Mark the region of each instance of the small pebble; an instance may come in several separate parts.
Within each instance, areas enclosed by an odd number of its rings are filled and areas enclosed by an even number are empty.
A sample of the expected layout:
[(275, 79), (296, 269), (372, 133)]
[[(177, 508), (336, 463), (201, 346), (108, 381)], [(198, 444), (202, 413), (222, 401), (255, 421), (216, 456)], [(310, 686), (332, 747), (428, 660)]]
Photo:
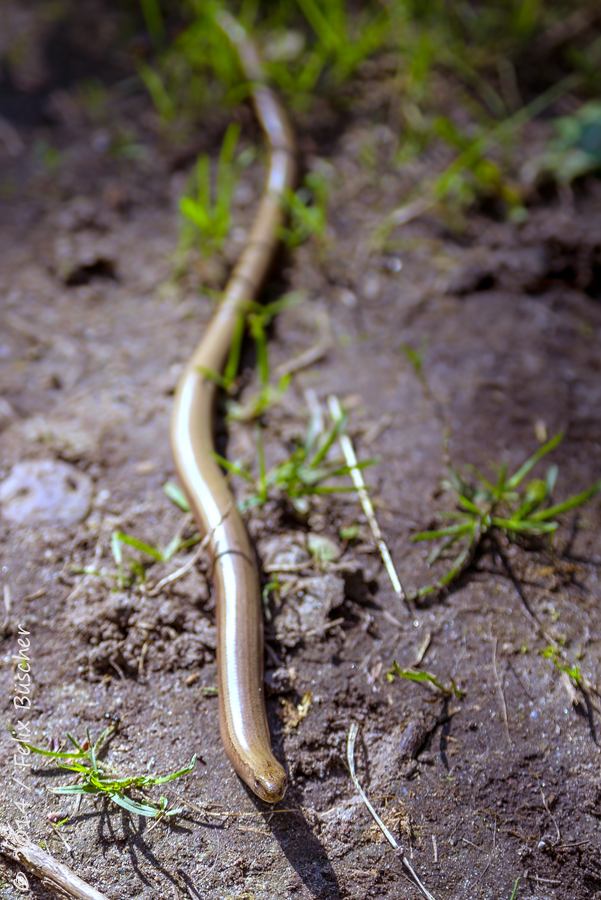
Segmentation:
[(47, 523), (66, 525), (76, 524), (86, 518), (91, 507), (93, 492), (93, 483), (89, 476), (81, 472), (71, 465), (61, 461), (49, 460), (31, 460), (15, 464), (10, 474), (0, 485), (0, 507), (5, 518), (17, 524), (32, 525)]

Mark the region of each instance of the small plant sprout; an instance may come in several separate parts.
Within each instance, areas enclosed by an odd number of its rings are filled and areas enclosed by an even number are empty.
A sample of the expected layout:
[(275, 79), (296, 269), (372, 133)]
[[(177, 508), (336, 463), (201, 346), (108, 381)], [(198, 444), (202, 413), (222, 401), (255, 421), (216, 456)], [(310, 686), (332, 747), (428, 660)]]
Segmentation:
[[(552, 661), (561, 674), (562, 680), (574, 705), (579, 706), (583, 697), (587, 706), (594, 709), (601, 715), (601, 690), (583, 674), (578, 664), (571, 665), (565, 659), (559, 647), (550, 645), (539, 651), (541, 656)], [(581, 692), (579, 696), (576, 688)]]
[[(155, 562), (168, 562), (179, 552), (197, 544), (200, 540), (198, 533), (187, 539), (183, 539), (181, 534), (177, 533), (163, 550), (152, 546), (122, 531), (114, 531), (111, 536), (110, 546), (113, 557), (117, 567), (117, 587), (122, 588), (136, 581), (143, 585), (146, 579), (146, 568), (145, 564), (130, 554), (124, 561), (123, 546), (130, 547), (149, 558)], [(125, 572), (124, 565), (126, 561), (131, 571), (128, 576)]]
[(420, 597), (448, 586), (467, 569), (486, 536), (500, 530), (514, 543), (521, 537), (534, 537), (553, 533), (558, 527), (557, 516), (584, 504), (601, 489), (601, 480), (579, 493), (558, 504), (547, 505), (554, 488), (558, 472), (557, 465), (550, 466), (544, 479), (531, 479), (522, 490), (518, 490), (524, 479), (538, 462), (558, 445), (564, 436), (560, 433), (537, 450), (512, 476), (508, 477), (506, 465), (501, 466), (496, 484), (490, 481), (473, 466), (466, 466), (469, 475), (462, 474), (449, 462), (449, 478), (442, 483), (443, 489), (455, 494), (458, 510), (437, 513), (437, 517), (453, 520), (452, 524), (437, 529), (420, 532), (412, 537), (412, 541), (436, 540), (443, 539), (443, 543), (433, 551), (427, 559), (428, 565), (433, 565), (452, 547), (459, 546), (459, 551), (447, 572), (436, 582), (419, 589), (413, 597)]
[(406, 343), (401, 344), (401, 349), (404, 354), (411, 365), (416, 375), (420, 382), (424, 383), (424, 357), (429, 343), (428, 338), (421, 338), (419, 349), (415, 349)]
[(388, 680), (394, 680), (395, 674), (407, 680), (417, 682), (425, 683), (441, 694), (447, 696), (454, 696), (460, 700), (465, 694), (456, 684), (453, 679), (450, 679), (450, 686), (446, 688), (435, 676), (428, 672), (418, 671), (414, 669), (401, 669), (395, 660), (393, 663), (394, 671), (388, 674)]
[(565, 663), (562, 659), (559, 648), (555, 646), (549, 646), (540, 651), (540, 655), (544, 658), (552, 660), (557, 669), (571, 678), (577, 687), (582, 688), (584, 687), (583, 677), (577, 664), (570, 666)]
[(312, 237), (323, 243), (326, 237), (327, 221), (327, 204), (330, 188), (327, 180), (322, 172), (312, 172), (307, 175), (304, 182), (304, 186), (295, 192), (290, 189), (286, 194), (286, 210), (288, 214), (289, 225), (281, 227), (281, 238), (289, 249), (294, 249), (304, 243)]
[(196, 196), (183, 196), (180, 201), (180, 211), (184, 217), (186, 226), (182, 236), (182, 242), (186, 248), (193, 244), (195, 231), (199, 233), (201, 250), (208, 253), (221, 250), (230, 228), (231, 220), (231, 202), (241, 170), (251, 162), (255, 151), (251, 148), (235, 156), (240, 130), (240, 126), (234, 123), (227, 128), (223, 141), (217, 165), (214, 192), (211, 185), (210, 158), (205, 153), (197, 159), (195, 182)]
[(190, 505), (186, 495), (182, 488), (174, 482), (168, 481), (163, 486), (163, 490), (166, 495), (179, 509), (185, 513), (190, 513), (191, 511)]
[(52, 751), (29, 744), (24, 744), (31, 752), (57, 760), (60, 768), (76, 773), (78, 781), (68, 785), (50, 789), (54, 794), (69, 795), (87, 795), (92, 794), (105, 796), (119, 806), (131, 813), (154, 818), (166, 818), (181, 813), (181, 809), (168, 809), (168, 798), (161, 796), (157, 804), (148, 800), (141, 802), (128, 795), (133, 791), (143, 792), (148, 788), (167, 783), (188, 774), (195, 766), (196, 754), (187, 766), (166, 776), (143, 776), (121, 777), (117, 770), (100, 760), (99, 755), (103, 747), (116, 731), (117, 724), (113, 723), (104, 730), (96, 741), (92, 742), (89, 732), (86, 728), (86, 741), (81, 744), (67, 732), (67, 737), (75, 749), (71, 751)]
[(239, 316), (226, 365), (223, 374), (215, 370), (201, 367), (200, 372), (214, 382), (223, 390), (230, 395), (234, 394), (237, 388), (238, 373), (246, 324), (254, 341), (260, 385), (259, 390), (248, 400), (242, 404), (230, 397), (226, 403), (228, 418), (243, 421), (251, 421), (258, 418), (269, 408), (279, 401), (289, 386), (291, 378), (289, 373), (284, 374), (275, 385), (270, 383), (271, 371), (268, 352), (267, 337), (267, 329), (274, 317), (283, 310), (303, 300), (305, 295), (292, 291), (275, 301), (264, 305), (250, 300), (246, 305), (244, 313)]
[(166, 123), (170, 123), (174, 121), (177, 115), (177, 107), (160, 73), (148, 64), (139, 62), (137, 69), (139, 75), (150, 95), (156, 109), (161, 119)]

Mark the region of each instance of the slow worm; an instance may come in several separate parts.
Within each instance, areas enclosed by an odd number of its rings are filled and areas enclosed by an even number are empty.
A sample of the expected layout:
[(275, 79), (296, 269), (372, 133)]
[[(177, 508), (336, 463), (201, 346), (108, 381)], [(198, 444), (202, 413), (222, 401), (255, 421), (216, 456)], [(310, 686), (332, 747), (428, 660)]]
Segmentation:
[(265, 84), (263, 68), (256, 50), (243, 28), (226, 13), (218, 21), (234, 45), (250, 87), (255, 112), (265, 134), (270, 158), (266, 185), (250, 234), (231, 276), (218, 309), (178, 383), (171, 425), (171, 444), (176, 468), (200, 529), (208, 536), (217, 606), (219, 703), (220, 732), (225, 749), (234, 770), (261, 799), (274, 804), (283, 797), (287, 784), (286, 773), (272, 754), (264, 700), (263, 673), (263, 629), (260, 587), (254, 555), (247, 533), (214, 455), (212, 420), (216, 386), (201, 370), (223, 371), (237, 324), (249, 301), (256, 297), (264, 281), (277, 247), (284, 191), (293, 186), (296, 173), (296, 146), (287, 117), (273, 92)]

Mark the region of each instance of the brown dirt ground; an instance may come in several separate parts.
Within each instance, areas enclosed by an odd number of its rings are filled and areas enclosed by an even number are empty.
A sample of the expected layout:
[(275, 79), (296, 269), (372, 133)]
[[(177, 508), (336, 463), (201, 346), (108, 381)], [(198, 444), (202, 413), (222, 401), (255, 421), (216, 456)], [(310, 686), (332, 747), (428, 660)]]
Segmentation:
[[(184, 522), (161, 488), (174, 474), (168, 442), (169, 411), (178, 374), (212, 313), (200, 282), (220, 284), (220, 265), (196, 263), (179, 282), (171, 278), (178, 235), (176, 198), (198, 147), (218, 148), (226, 119), (216, 116), (185, 150), (172, 150), (142, 93), (110, 94), (105, 120), (92, 123), (69, 86), (46, 93), (54, 120), (13, 121), (24, 146), (12, 156), (1, 145), (0, 276), (0, 481), (21, 461), (43, 460), (72, 466), (60, 496), (25, 517), (5, 498), (0, 527), (3, 584), (13, 600), (0, 643), (0, 686), (4, 726), (26, 719), (36, 743), (102, 730), (107, 715), (121, 718), (106, 758), (125, 772), (169, 772), (198, 752), (200, 761), (185, 781), (163, 789), (174, 804), (189, 803), (174, 824), (153, 824), (88, 797), (79, 806), (46, 790), (60, 780), (53, 768), (24, 769), (24, 788), (14, 783), (13, 747), (6, 731), (0, 742), (3, 786), (2, 821), (17, 820), (16, 800), (25, 804), (31, 837), (113, 899), (169, 897), (414, 898), (418, 896), (357, 797), (344, 762), (349, 724), (359, 722), (358, 773), (376, 806), (437, 900), (508, 900), (519, 876), (518, 899), (567, 900), (601, 899), (601, 780), (597, 713), (572, 699), (551, 661), (539, 655), (553, 637), (591, 682), (598, 682), (601, 653), (599, 590), (601, 500), (564, 519), (550, 556), (543, 548), (489, 547), (453, 592), (410, 611), (392, 591), (354, 495), (320, 502), (303, 522), (275, 503), (251, 518), (260, 560), (304, 559), (304, 534), (318, 531), (336, 540), (339, 527), (359, 521), (362, 534), (328, 574), (308, 566), (289, 577), (267, 627), (268, 711), (276, 752), (291, 774), (288, 795), (275, 815), (248, 793), (231, 770), (220, 744), (215, 696), (201, 690), (216, 683), (213, 604), (204, 564), (156, 596), (114, 588), (110, 535), (117, 528), (150, 543), (166, 544)], [(375, 227), (428, 167), (427, 158), (403, 174), (387, 165), (390, 130), (378, 123), (387, 92), (375, 77), (367, 100), (326, 130), (320, 108), (296, 120), (306, 167), (324, 158), (333, 183), (328, 239), (281, 258), (267, 293), (305, 291), (306, 299), (277, 318), (269, 349), (276, 367), (323, 340), (328, 346), (322, 360), (296, 374), (282, 404), (267, 415), (268, 455), (277, 459), (289, 439), (305, 430), (307, 392), (339, 395), (352, 410), (350, 431), (361, 455), (382, 459), (368, 474), (380, 522), (404, 584), (411, 589), (428, 580), (424, 548), (409, 541), (439, 507), (445, 429), (452, 459), (491, 469), (497, 460), (516, 468), (536, 447), (536, 433), (566, 433), (552, 460), (559, 464), (558, 500), (591, 484), (600, 472), (601, 186), (591, 178), (569, 199), (539, 199), (520, 227), (474, 213), (458, 238), (435, 216), (424, 216), (394, 231), (384, 252), (366, 250)], [(261, 189), (262, 165), (257, 161), (245, 174), (234, 205), (236, 227), (223, 259), (224, 272), (239, 249)], [(465, 691), (463, 698), (443, 701), (421, 685), (385, 678), (393, 660), (410, 667), (428, 638), (422, 667)], [(17, 714), (12, 703), (19, 623), (31, 633), (32, 709)], [(65, 501), (92, 486), (92, 501), (83, 521), (60, 523)], [(226, 446), (229, 457), (252, 456), (251, 429), (234, 424)], [(423, 344), (425, 385), (420, 382), (400, 347)], [(294, 727), (284, 727), (291, 708), (311, 689), (310, 712)], [(3, 897), (17, 898), (14, 866), (2, 864)], [(174, 568), (156, 565), (147, 570), (150, 585)], [(242, 400), (255, 378), (249, 353)], [(366, 142), (376, 151), (377, 166), (364, 164)], [(321, 611), (306, 603), (312, 591), (324, 597)], [(50, 818), (70, 814), (58, 837)], [(104, 572), (104, 577), (75, 573), (86, 564)], [(236, 112), (256, 140), (248, 111)], [(31, 878), (32, 896), (50, 896)]]

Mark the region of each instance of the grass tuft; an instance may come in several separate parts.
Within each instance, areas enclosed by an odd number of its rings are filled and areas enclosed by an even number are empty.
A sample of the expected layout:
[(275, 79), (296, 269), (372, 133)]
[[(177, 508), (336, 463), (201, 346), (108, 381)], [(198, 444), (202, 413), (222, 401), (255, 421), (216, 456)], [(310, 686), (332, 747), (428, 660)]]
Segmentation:
[(167, 783), (189, 773), (195, 765), (196, 755), (192, 757), (190, 763), (177, 771), (165, 776), (139, 776), (121, 777), (117, 770), (99, 759), (99, 755), (105, 745), (118, 728), (117, 723), (113, 723), (104, 730), (94, 743), (87, 728), (86, 740), (81, 744), (67, 732), (67, 737), (75, 749), (71, 751), (52, 751), (29, 744), (24, 744), (30, 752), (58, 760), (58, 766), (62, 769), (76, 773), (78, 780), (72, 784), (50, 789), (54, 794), (69, 795), (99, 795), (104, 796), (131, 813), (153, 818), (163, 818), (172, 817), (182, 812), (182, 809), (168, 809), (168, 800), (163, 795), (156, 804), (151, 801), (142, 802), (129, 796), (132, 791), (143, 792), (148, 788)]
[(230, 229), (231, 221), (231, 204), (240, 173), (244, 167), (251, 163), (255, 151), (251, 148), (235, 156), (241, 127), (233, 122), (226, 130), (217, 164), (214, 191), (211, 185), (210, 158), (206, 153), (198, 157), (194, 182), (195, 196), (184, 196), (180, 201), (180, 210), (184, 219), (184, 227), (181, 240), (184, 248), (189, 248), (198, 235), (201, 250), (208, 254), (221, 250)]
[(496, 530), (506, 535), (509, 540), (516, 542), (521, 537), (534, 537), (552, 534), (558, 527), (557, 516), (582, 505), (601, 490), (601, 480), (579, 493), (558, 504), (548, 505), (559, 472), (556, 465), (550, 466), (544, 479), (531, 479), (521, 491), (519, 486), (537, 463), (560, 443), (563, 436), (559, 433), (530, 456), (512, 476), (508, 477), (506, 464), (500, 467), (497, 481), (493, 483), (473, 466), (466, 466), (467, 474), (461, 473), (449, 462), (449, 478), (442, 483), (443, 489), (455, 495), (457, 508), (453, 512), (437, 512), (437, 517), (453, 520), (451, 525), (418, 533), (412, 537), (412, 542), (444, 540), (428, 557), (428, 565), (432, 566), (453, 547), (458, 546), (459, 551), (446, 573), (436, 582), (419, 589), (413, 597), (420, 597), (448, 586), (459, 578), (471, 563), (484, 538)]
[[(344, 431), (349, 416), (345, 413), (329, 428), (325, 428), (319, 410), (313, 409), (311, 413), (304, 438), (295, 440), (293, 447), (287, 458), (267, 471), (263, 442), (263, 430), (259, 421), (255, 422), (255, 436), (257, 451), (258, 475), (254, 475), (249, 465), (241, 462), (233, 463), (218, 454), (212, 456), (232, 475), (240, 477), (250, 486), (252, 492), (238, 504), (241, 512), (263, 505), (270, 499), (283, 499), (290, 503), (300, 514), (308, 513), (310, 498), (322, 495), (355, 491), (352, 485), (326, 484), (333, 479), (339, 479), (350, 475), (352, 468), (339, 458), (332, 460), (327, 458), (335, 442)], [(363, 469), (378, 462), (375, 457), (356, 464), (356, 468)]]

